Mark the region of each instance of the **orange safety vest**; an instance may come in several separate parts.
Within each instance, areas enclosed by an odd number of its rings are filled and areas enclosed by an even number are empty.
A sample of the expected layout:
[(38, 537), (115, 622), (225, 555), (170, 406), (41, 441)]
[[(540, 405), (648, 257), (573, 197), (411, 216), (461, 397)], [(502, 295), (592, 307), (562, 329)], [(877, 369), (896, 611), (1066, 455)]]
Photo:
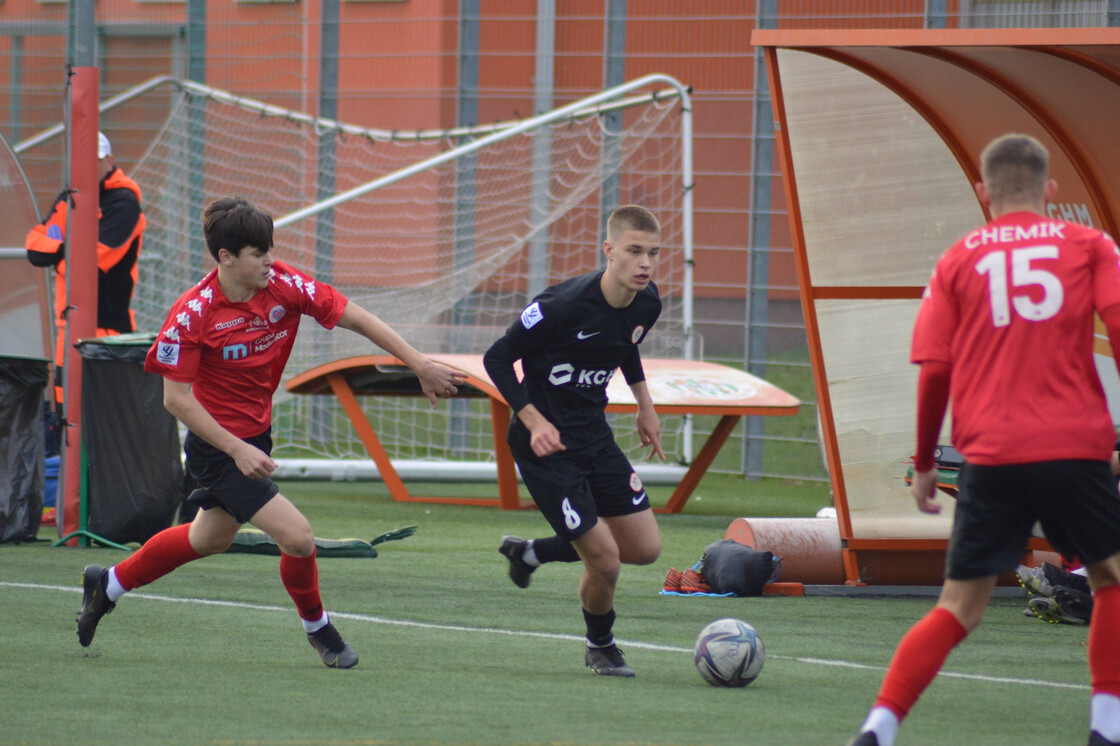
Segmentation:
[[(129, 328), (117, 328), (123, 326), (119, 322), (112, 326), (102, 318), (100, 311), (107, 304), (99, 297), (98, 336), (107, 336), (135, 330), (135, 313), (130, 307), (133, 291), (138, 280), (138, 259), (142, 246), (143, 232), (146, 227), (146, 218), (142, 212), (128, 237), (120, 246), (112, 247), (98, 241), (97, 252), (99, 275), (99, 292), (105, 285), (106, 273), (120, 265), (122, 270), (126, 270), (131, 278), (131, 285), (127, 290), (128, 297), (111, 299), (116, 306), (129, 305)], [(26, 251), (50, 255), (58, 254), (64, 243), (68, 214), (68, 202), (65, 195), (57, 201), (48, 217), (43, 223), (32, 228), (25, 241)], [(62, 331), (65, 325), (65, 310), (67, 306), (65, 288), (65, 260), (61, 259), (55, 266), (55, 304), (60, 341), (56, 353), (56, 363), (62, 365), (63, 360), (61, 347)], [(116, 167), (101, 184), (101, 193), (122, 188), (131, 190), (136, 196), (138, 201), (142, 199), (139, 186), (120, 169)]]

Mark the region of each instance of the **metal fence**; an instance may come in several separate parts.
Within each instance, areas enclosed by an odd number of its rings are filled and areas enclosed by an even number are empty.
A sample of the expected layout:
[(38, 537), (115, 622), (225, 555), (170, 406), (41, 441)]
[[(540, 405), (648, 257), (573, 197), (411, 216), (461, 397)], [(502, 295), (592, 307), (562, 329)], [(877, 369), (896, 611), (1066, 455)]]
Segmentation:
[[(713, 468), (723, 472), (824, 480), (815, 403), (781, 181), (773, 154), (772, 116), (762, 59), (748, 44), (754, 28), (970, 28), (1032, 26), (1103, 26), (1120, 24), (1120, 0), (734, 0), (565, 3), (548, 0), (501, 3), (462, 0), (453, 15), (437, 0), (281, 2), (262, 0), (188, 0), (184, 3), (123, 0), (101, 3), (96, 11), (96, 54), (103, 99), (160, 74), (206, 82), (280, 106), (361, 126), (388, 129), (448, 128), (528, 116), (651, 72), (666, 73), (692, 86), (695, 127), (695, 313), (703, 358), (745, 368), (791, 391), (804, 402), (801, 415), (786, 419), (747, 418)], [(8, 59), (0, 68), (0, 102), (5, 136), (15, 145), (63, 119), (68, 16), (74, 3), (0, 3), (0, 48)], [(138, 161), (168, 115), (170, 97), (155, 96), (106, 116), (102, 121), (122, 167)], [(65, 181), (62, 146), (57, 140), (20, 152), (41, 207), (47, 207)], [(703, 435), (713, 423), (696, 422), (697, 434)]]

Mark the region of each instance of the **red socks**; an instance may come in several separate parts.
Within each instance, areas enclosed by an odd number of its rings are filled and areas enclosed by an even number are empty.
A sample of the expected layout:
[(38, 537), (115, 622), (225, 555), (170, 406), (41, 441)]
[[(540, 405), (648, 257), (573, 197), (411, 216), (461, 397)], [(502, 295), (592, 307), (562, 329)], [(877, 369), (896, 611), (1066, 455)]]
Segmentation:
[(117, 578), (124, 590), (131, 590), (150, 583), (167, 574), (184, 564), (203, 557), (194, 550), (189, 541), (190, 524), (181, 524), (161, 531), (144, 543), (142, 547), (114, 567)]
[(323, 610), (319, 589), (316, 556), (314, 551), (310, 556), (301, 558), (282, 553), (280, 563), (280, 574), (283, 585), (294, 602), (301, 619), (314, 622), (322, 618)]
[(952, 649), (967, 637), (968, 632), (951, 612), (941, 607), (936, 607), (913, 626), (900, 642), (883, 682), (875, 705), (887, 707), (902, 720), (925, 689), (935, 677)]
[(1093, 595), (1094, 600), (1088, 639), (1088, 657), (1091, 676), (1092, 692), (1109, 694), (1120, 697), (1120, 629), (1120, 586), (1110, 585), (1095, 591)]

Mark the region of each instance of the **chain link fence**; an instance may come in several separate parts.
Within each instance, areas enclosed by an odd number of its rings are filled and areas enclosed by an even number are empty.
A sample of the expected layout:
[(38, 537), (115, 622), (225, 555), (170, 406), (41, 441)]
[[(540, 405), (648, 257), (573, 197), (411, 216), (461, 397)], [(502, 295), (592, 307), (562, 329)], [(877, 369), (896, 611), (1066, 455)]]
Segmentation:
[[(873, 28), (877, 29), (1106, 26), (1120, 24), (1120, 0), (709, 0), (701, 4), (661, 0), (568, 4), (549, 0), (512, 4), (462, 0), (454, 15), (436, 0), (394, 2), (229, 0), (174, 3), (135, 0), (96, 8), (96, 54), (103, 100), (160, 75), (197, 80), (278, 106), (365, 127), (408, 130), (441, 129), (527, 117), (645, 74), (663, 72), (693, 87), (695, 166), (695, 201), (695, 314), (704, 359), (750, 370), (801, 398), (802, 412), (793, 418), (747, 418), (713, 466), (716, 471), (825, 481), (812, 379), (794, 267), (782, 179), (773, 150), (772, 115), (763, 62), (748, 41), (754, 28)], [(69, 3), (0, 3), (0, 47), (8, 60), (0, 68), (1, 127), (23, 162), (41, 208), (47, 208), (66, 180), (62, 137), (21, 148), (21, 143), (64, 118)], [(141, 160), (169, 116), (173, 95), (165, 90), (106, 113), (101, 120), (122, 168)], [(696, 437), (705, 437), (715, 423), (696, 418)]]

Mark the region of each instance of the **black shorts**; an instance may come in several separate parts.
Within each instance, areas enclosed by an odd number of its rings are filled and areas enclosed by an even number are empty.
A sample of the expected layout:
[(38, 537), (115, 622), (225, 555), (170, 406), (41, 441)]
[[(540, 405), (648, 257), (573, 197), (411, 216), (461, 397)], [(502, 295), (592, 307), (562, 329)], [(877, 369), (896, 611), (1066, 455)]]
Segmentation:
[(1048, 541), (1062, 556), (1075, 557), (1088, 566), (1120, 552), (1120, 496), (1117, 489), (1117, 478), (1111, 474), (1108, 462), (1085, 460), (1060, 460), (1003, 466), (981, 466), (965, 463), (958, 478), (959, 491), (946, 563), (946, 578), (965, 580), (1012, 571), (1020, 562), (1035, 522), (1039, 522)]
[(639, 477), (634, 471), (629, 461), (609, 435), (599, 444), (576, 450), (565, 450), (540, 459), (531, 450), (528, 430), (515, 421), (509, 431), (508, 441), (524, 482), (532, 498), (557, 535), (571, 541), (581, 536), (593, 527), (600, 517), (612, 517), (636, 513), (650, 509), (650, 502)]
[[(213, 446), (192, 432), (188, 432), (185, 445), (187, 467), (190, 474), (206, 492), (195, 491), (187, 500), (202, 509), (221, 508), (231, 515), (240, 523), (245, 523), (279, 492), (278, 486), (269, 479), (253, 479), (243, 474), (229, 455)], [(271, 428), (260, 435), (243, 439), (270, 455), (272, 446)]]

